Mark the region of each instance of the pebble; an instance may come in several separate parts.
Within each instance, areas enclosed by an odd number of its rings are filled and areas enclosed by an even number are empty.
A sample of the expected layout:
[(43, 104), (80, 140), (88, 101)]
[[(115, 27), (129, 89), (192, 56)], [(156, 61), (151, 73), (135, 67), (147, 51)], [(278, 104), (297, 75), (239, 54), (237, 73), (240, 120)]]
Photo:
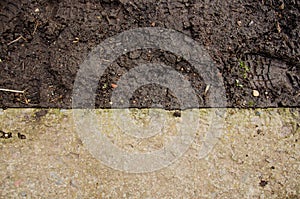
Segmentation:
[(181, 117), (181, 112), (179, 111), (175, 111), (173, 114), (174, 117)]
[(260, 116), (261, 114), (261, 112), (257, 111), (255, 113), (256, 116)]
[(133, 51), (129, 53), (129, 57), (132, 59), (136, 59), (140, 57), (141, 56), (141, 52), (136, 50), (137, 51)]
[(19, 133), (17, 134), (19, 139), (26, 139), (26, 135)]
[(248, 26), (252, 26), (254, 23), (255, 22), (251, 20), (248, 25)]
[(283, 10), (285, 7), (285, 5), (283, 1), (282, 3), (279, 7), (280, 10)]
[(259, 92), (257, 90), (253, 90), (252, 94), (253, 94), (254, 97), (258, 97), (259, 96)]

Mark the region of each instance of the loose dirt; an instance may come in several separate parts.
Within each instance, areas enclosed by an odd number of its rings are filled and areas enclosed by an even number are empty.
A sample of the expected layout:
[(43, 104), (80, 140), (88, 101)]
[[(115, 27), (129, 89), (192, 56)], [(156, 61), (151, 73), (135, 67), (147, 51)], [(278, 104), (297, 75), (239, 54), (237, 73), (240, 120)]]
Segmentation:
[[(237, 0), (229, 1), (216, 0), (210, 1), (182, 0), (167, 1), (141, 0), (137, 1), (121, 0), (106, 0), (101, 2), (94, 0), (38, 0), (34, 1), (18, 0), (1, 0), (0, 8), (0, 88), (26, 91), (22, 93), (0, 91), (0, 104), (1, 108), (12, 107), (47, 107), (70, 108), (73, 84), (80, 64), (84, 61), (90, 51), (104, 40), (126, 30), (141, 27), (162, 27), (176, 30), (189, 36), (201, 44), (208, 52), (218, 68), (225, 84), (228, 107), (296, 107), (300, 105), (300, 67), (299, 20), (300, 12), (299, 1), (291, 0), (286, 1), (272, 0), (255, 1), (249, 0), (242, 1)], [(200, 106), (208, 107), (205, 98), (205, 91), (207, 87), (199, 74), (195, 72), (188, 62), (180, 59), (171, 53), (154, 49), (150, 51), (131, 52), (118, 58), (100, 79), (96, 101), (96, 106), (102, 108), (110, 107), (110, 97), (113, 89), (111, 85), (117, 84), (118, 79), (132, 67), (141, 62), (163, 62), (181, 72), (191, 83), (197, 94)], [(136, 107), (149, 107), (153, 104), (160, 104), (166, 108), (175, 108), (178, 104), (171, 91), (158, 85), (146, 85), (137, 90), (131, 100), (131, 106)], [(259, 96), (253, 95), (253, 90), (258, 91)]]

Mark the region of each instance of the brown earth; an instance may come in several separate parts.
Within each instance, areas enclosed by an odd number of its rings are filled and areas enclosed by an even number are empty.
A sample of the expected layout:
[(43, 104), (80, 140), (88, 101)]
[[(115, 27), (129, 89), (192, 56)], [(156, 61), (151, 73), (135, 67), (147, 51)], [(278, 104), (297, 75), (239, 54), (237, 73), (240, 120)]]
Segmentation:
[[(75, 1), (67, 0), (1, 0), (0, 5), (0, 88), (26, 91), (22, 93), (0, 91), (0, 107), (49, 107), (70, 108), (73, 84), (80, 64), (84, 61), (90, 51), (105, 39), (127, 30), (139, 27), (162, 27), (176, 30), (189, 36), (204, 46), (222, 74), (226, 90), (228, 106), (233, 107), (300, 107), (300, 46), (299, 42), (300, 30), (300, 8), (299, 1), (293, 0), (280, 1), (276, 0), (265, 0), (259, 1), (247, 0), (243, 1), (235, 0), (231, 1), (215, 0), (211, 1), (181, 0), (167, 1), (141, 0), (137, 1), (123, 0), (79, 0)], [(155, 49), (148, 51), (132, 52), (118, 58), (100, 79), (96, 102), (97, 107), (110, 107), (110, 98), (112, 91), (112, 84), (116, 84), (119, 77), (140, 61), (149, 61), (162, 62), (171, 66), (188, 78), (196, 92), (201, 106), (205, 107), (209, 106), (205, 101), (204, 95), (206, 87), (200, 75), (196, 74), (188, 62), (180, 59), (171, 53)], [(156, 85), (147, 85), (137, 90), (131, 100), (133, 107), (149, 107), (153, 103), (162, 105), (166, 108), (176, 107), (177, 103), (172, 93), (166, 88)], [(253, 96), (253, 90), (260, 92), (258, 97)]]

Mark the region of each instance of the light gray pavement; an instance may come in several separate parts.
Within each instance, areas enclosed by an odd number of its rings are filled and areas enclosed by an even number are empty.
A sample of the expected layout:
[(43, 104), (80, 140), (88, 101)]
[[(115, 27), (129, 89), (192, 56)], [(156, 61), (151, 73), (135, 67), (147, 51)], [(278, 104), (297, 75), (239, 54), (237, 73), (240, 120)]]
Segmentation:
[[(99, 160), (92, 156), (87, 146), (81, 140), (72, 116), (72, 110), (66, 110), (50, 109), (47, 114), (44, 110), (36, 109), (8, 109), (0, 111), (0, 130), (12, 133), (12, 138), (0, 138), (0, 198), (298, 198), (300, 194), (300, 149), (299, 145), (300, 125), (299, 109), (227, 109), (224, 118), (223, 132), (215, 136), (209, 137), (208, 133), (211, 123), (211, 118), (208, 113), (212, 110), (204, 109), (200, 110), (198, 116), (201, 122), (197, 130), (193, 141), (188, 150), (171, 165), (156, 171), (138, 174), (115, 170), (104, 164)], [(147, 138), (134, 138), (123, 133), (115, 123), (116, 118), (110, 115), (118, 116), (123, 110), (97, 110), (97, 123), (102, 129), (103, 135), (107, 136), (112, 143), (127, 152), (147, 152), (163, 148), (168, 141), (164, 136), (176, 132), (172, 127), (184, 117), (174, 117), (171, 112), (165, 111), (168, 116), (166, 127), (162, 132)], [(133, 110), (133, 116), (144, 115), (137, 110)], [(139, 116), (134, 119), (138, 121), (145, 116)], [(24, 134), (27, 138), (21, 137), (18, 133)], [(102, 146), (94, 146), (100, 150)], [(107, 124), (104, 129), (102, 123)]]

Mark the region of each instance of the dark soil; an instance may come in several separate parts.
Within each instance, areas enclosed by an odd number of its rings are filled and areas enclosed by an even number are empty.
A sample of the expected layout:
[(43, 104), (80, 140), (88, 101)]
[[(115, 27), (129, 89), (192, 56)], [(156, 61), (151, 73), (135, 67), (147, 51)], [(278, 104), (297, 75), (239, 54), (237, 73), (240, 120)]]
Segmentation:
[[(176, 30), (189, 36), (204, 46), (222, 74), (225, 84), (228, 107), (299, 107), (300, 103), (300, 2), (296, 0), (263, 0), (259, 1), (249, 0), (233, 0), (229, 1), (219, 0), (206, 1), (194, 0), (105, 0), (101, 1), (89, 0), (0, 0), (0, 7), (0, 88), (4, 89), (25, 90), (24, 94), (4, 91), (0, 91), (0, 107), (52, 107), (71, 108), (72, 87), (80, 64), (84, 61), (90, 51), (105, 39), (127, 30), (139, 27), (162, 27)], [(117, 84), (118, 78), (131, 68), (141, 62), (162, 62), (171, 66), (188, 78), (196, 92), (198, 96), (200, 106), (207, 107), (205, 92), (206, 87), (200, 75), (196, 74), (188, 62), (181, 60), (171, 53), (155, 49), (148, 51), (131, 52), (118, 58), (100, 79), (96, 102), (97, 107), (110, 107), (110, 98), (113, 88), (112, 84)], [(152, 104), (160, 104), (166, 108), (176, 107), (178, 103), (171, 91), (158, 85), (146, 85), (137, 90), (131, 100), (132, 107), (148, 107)], [(257, 97), (253, 96), (253, 90), (257, 90), (261, 94)]]

